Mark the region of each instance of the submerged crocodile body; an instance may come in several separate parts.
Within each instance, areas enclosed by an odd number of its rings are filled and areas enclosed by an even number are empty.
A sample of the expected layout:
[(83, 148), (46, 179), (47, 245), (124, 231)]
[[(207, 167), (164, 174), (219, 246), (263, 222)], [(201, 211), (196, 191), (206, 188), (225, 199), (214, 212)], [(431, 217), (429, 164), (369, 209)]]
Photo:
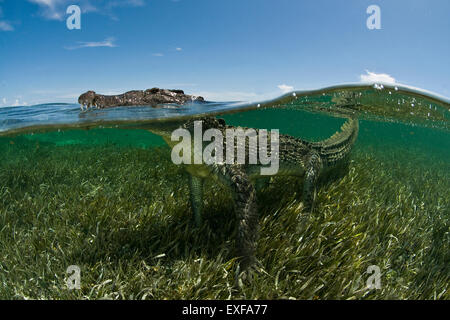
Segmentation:
[(152, 88), (153, 89), (141, 90), (135, 90), (127, 92), (123, 94), (115, 95), (104, 95), (98, 94), (93, 91), (88, 91), (80, 95), (78, 99), (81, 109), (93, 107), (100, 108), (105, 108), (119, 106), (127, 106), (148, 105), (155, 106), (161, 104), (171, 103), (176, 104), (183, 104), (190, 101), (203, 102), (204, 98), (200, 96), (195, 96), (184, 94), (183, 90), (170, 90), (166, 89)]
[[(203, 186), (205, 179), (213, 178), (220, 181), (231, 189), (234, 199), (238, 225), (236, 245), (237, 254), (240, 258), (240, 264), (241, 270), (246, 270), (256, 263), (255, 252), (258, 236), (258, 218), (255, 185), (259, 178), (269, 177), (260, 175), (261, 162), (256, 164), (230, 164), (224, 163), (202, 164), (186, 164), (186, 169), (190, 176), (190, 183), (191, 203), (194, 213), (195, 223), (200, 224), (203, 204)], [(302, 200), (305, 211), (310, 212), (313, 207), (317, 181), (321, 174), (335, 167), (346, 160), (357, 137), (359, 127), (357, 118), (348, 118), (339, 131), (329, 138), (320, 142), (310, 142), (287, 135), (279, 135), (279, 169), (276, 175), (285, 175), (303, 177), (303, 187)], [(233, 127), (226, 125), (224, 120), (208, 117), (186, 121), (181, 127), (193, 132), (194, 121), (202, 120), (204, 130), (212, 128), (220, 130), (226, 138), (225, 130)], [(149, 130), (160, 135), (172, 147), (177, 143), (172, 141), (169, 130)], [(232, 142), (236, 151), (239, 141), (233, 138)], [(224, 140), (223, 151), (228, 141)], [(255, 129), (258, 135), (259, 130)]]

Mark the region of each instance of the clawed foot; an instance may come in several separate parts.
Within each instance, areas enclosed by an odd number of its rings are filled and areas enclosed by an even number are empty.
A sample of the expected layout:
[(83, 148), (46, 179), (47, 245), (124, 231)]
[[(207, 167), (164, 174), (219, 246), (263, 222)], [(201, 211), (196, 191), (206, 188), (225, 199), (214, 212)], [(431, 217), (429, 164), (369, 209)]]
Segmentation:
[(300, 202), (298, 206), (296, 207), (295, 212), (299, 218), (299, 219), (303, 219), (305, 217), (309, 216), (311, 212), (311, 206), (305, 206), (304, 201)]
[(296, 212), (299, 216), (304, 214), (305, 213), (304, 211), (305, 207), (303, 202), (304, 201), (300, 202), (298, 206), (295, 209), (295, 214)]
[(295, 210), (297, 223), (297, 227), (301, 230), (306, 226), (308, 225), (312, 216), (311, 213), (311, 209), (306, 207), (305, 206), (303, 202), (301, 202)]
[(235, 283), (234, 288), (237, 290), (244, 288), (245, 285), (250, 285), (253, 281), (254, 276), (258, 274), (265, 273), (261, 263), (256, 259), (251, 263), (249, 264), (244, 264), (241, 262), (237, 267), (236, 272)]

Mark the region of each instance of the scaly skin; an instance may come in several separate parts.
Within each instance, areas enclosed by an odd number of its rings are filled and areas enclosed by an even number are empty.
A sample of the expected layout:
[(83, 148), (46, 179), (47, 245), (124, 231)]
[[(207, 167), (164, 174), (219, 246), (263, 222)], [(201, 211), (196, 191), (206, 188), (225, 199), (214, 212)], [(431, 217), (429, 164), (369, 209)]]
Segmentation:
[[(233, 194), (238, 224), (236, 244), (237, 248), (237, 254), (240, 258), (240, 267), (243, 272), (256, 264), (255, 252), (258, 236), (258, 218), (255, 187), (254, 183), (260, 178), (268, 178), (260, 174), (261, 163), (249, 164), (248, 158), (249, 152), (257, 152), (251, 151), (246, 153), (246, 164), (237, 164), (215, 163), (209, 165), (205, 164), (193, 164), (185, 165), (190, 175), (190, 182), (191, 200), (196, 225), (200, 224), (203, 204), (203, 181), (208, 178), (213, 178), (221, 182), (230, 188)], [(305, 212), (310, 212), (313, 208), (315, 194), (318, 177), (324, 172), (336, 166), (346, 160), (357, 137), (359, 125), (357, 119), (349, 118), (339, 131), (329, 138), (320, 142), (309, 142), (287, 135), (279, 135), (279, 169), (277, 175), (286, 175), (304, 177), (302, 200)], [(223, 149), (225, 153), (227, 143), (225, 129), (235, 127), (227, 126), (223, 120), (207, 117), (188, 121), (181, 126), (189, 130), (192, 137), (194, 121), (202, 120), (202, 130), (213, 128), (220, 130), (224, 139)], [(170, 140), (171, 131), (150, 130), (163, 136), (166, 142), (172, 147), (177, 143)], [(235, 151), (237, 155), (237, 143), (233, 141)], [(246, 150), (249, 150), (248, 139), (246, 139)], [(270, 146), (270, 136), (269, 133), (267, 145)], [(258, 135), (259, 130), (255, 129)]]
[(161, 104), (171, 103), (176, 104), (183, 104), (190, 101), (204, 102), (204, 97), (187, 95), (181, 90), (170, 90), (166, 89), (152, 88), (153, 89), (129, 91), (123, 94), (115, 95), (104, 95), (98, 94), (93, 91), (88, 91), (79, 96), (78, 100), (82, 110), (86, 108), (95, 107), (100, 109), (105, 108), (119, 106), (137, 106), (148, 105), (155, 106)]

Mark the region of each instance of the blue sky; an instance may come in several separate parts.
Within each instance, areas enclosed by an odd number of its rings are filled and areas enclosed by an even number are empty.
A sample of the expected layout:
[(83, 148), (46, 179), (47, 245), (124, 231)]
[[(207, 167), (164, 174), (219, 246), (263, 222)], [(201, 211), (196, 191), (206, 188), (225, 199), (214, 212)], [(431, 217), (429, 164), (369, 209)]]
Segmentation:
[[(292, 89), (309, 89), (342, 83), (355, 82), (380, 78), (429, 90), (450, 97), (450, 66), (449, 62), (450, 0), (398, 0), (394, 1), (368, 0), (313, 1), (287, 0), (83, 0), (0, 0), (0, 106), (31, 104), (50, 102), (75, 102), (78, 95), (89, 89), (105, 94), (114, 94), (129, 90), (155, 87), (184, 89), (187, 93), (202, 95), (211, 100), (258, 100), (279, 95)], [(66, 8), (74, 3), (81, 8), (81, 30), (68, 30), (66, 26)], [(381, 8), (381, 30), (370, 30), (366, 27), (367, 7), (374, 4)]]

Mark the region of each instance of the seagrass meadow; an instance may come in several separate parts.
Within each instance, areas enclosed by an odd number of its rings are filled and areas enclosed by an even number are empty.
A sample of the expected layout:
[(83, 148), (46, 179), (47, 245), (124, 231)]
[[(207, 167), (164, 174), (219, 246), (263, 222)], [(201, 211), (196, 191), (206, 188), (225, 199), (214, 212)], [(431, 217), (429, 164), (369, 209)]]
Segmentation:
[[(231, 193), (224, 186), (208, 180), (205, 189), (204, 223), (197, 228), (193, 222), (189, 199), (188, 178), (182, 167), (172, 163), (169, 148), (160, 137), (142, 128), (103, 128), (55, 130), (0, 136), (0, 299), (449, 299), (450, 269), (450, 135), (447, 129), (414, 125), (406, 122), (384, 122), (377, 119), (362, 119), (356, 144), (351, 152), (349, 167), (321, 180), (313, 212), (306, 216), (301, 207), (302, 180), (294, 177), (272, 177), (268, 185), (257, 191), (260, 232), (256, 255), (263, 268), (253, 275), (252, 282), (235, 289), (236, 259), (233, 250), (236, 224)], [(338, 130), (345, 119), (300, 110), (267, 108), (220, 115), (229, 124), (265, 128), (279, 128), (281, 132), (314, 141), (326, 138)], [(81, 289), (68, 290), (66, 268), (75, 264), (81, 269)], [(367, 287), (368, 267), (374, 265), (380, 268), (380, 289)]]

